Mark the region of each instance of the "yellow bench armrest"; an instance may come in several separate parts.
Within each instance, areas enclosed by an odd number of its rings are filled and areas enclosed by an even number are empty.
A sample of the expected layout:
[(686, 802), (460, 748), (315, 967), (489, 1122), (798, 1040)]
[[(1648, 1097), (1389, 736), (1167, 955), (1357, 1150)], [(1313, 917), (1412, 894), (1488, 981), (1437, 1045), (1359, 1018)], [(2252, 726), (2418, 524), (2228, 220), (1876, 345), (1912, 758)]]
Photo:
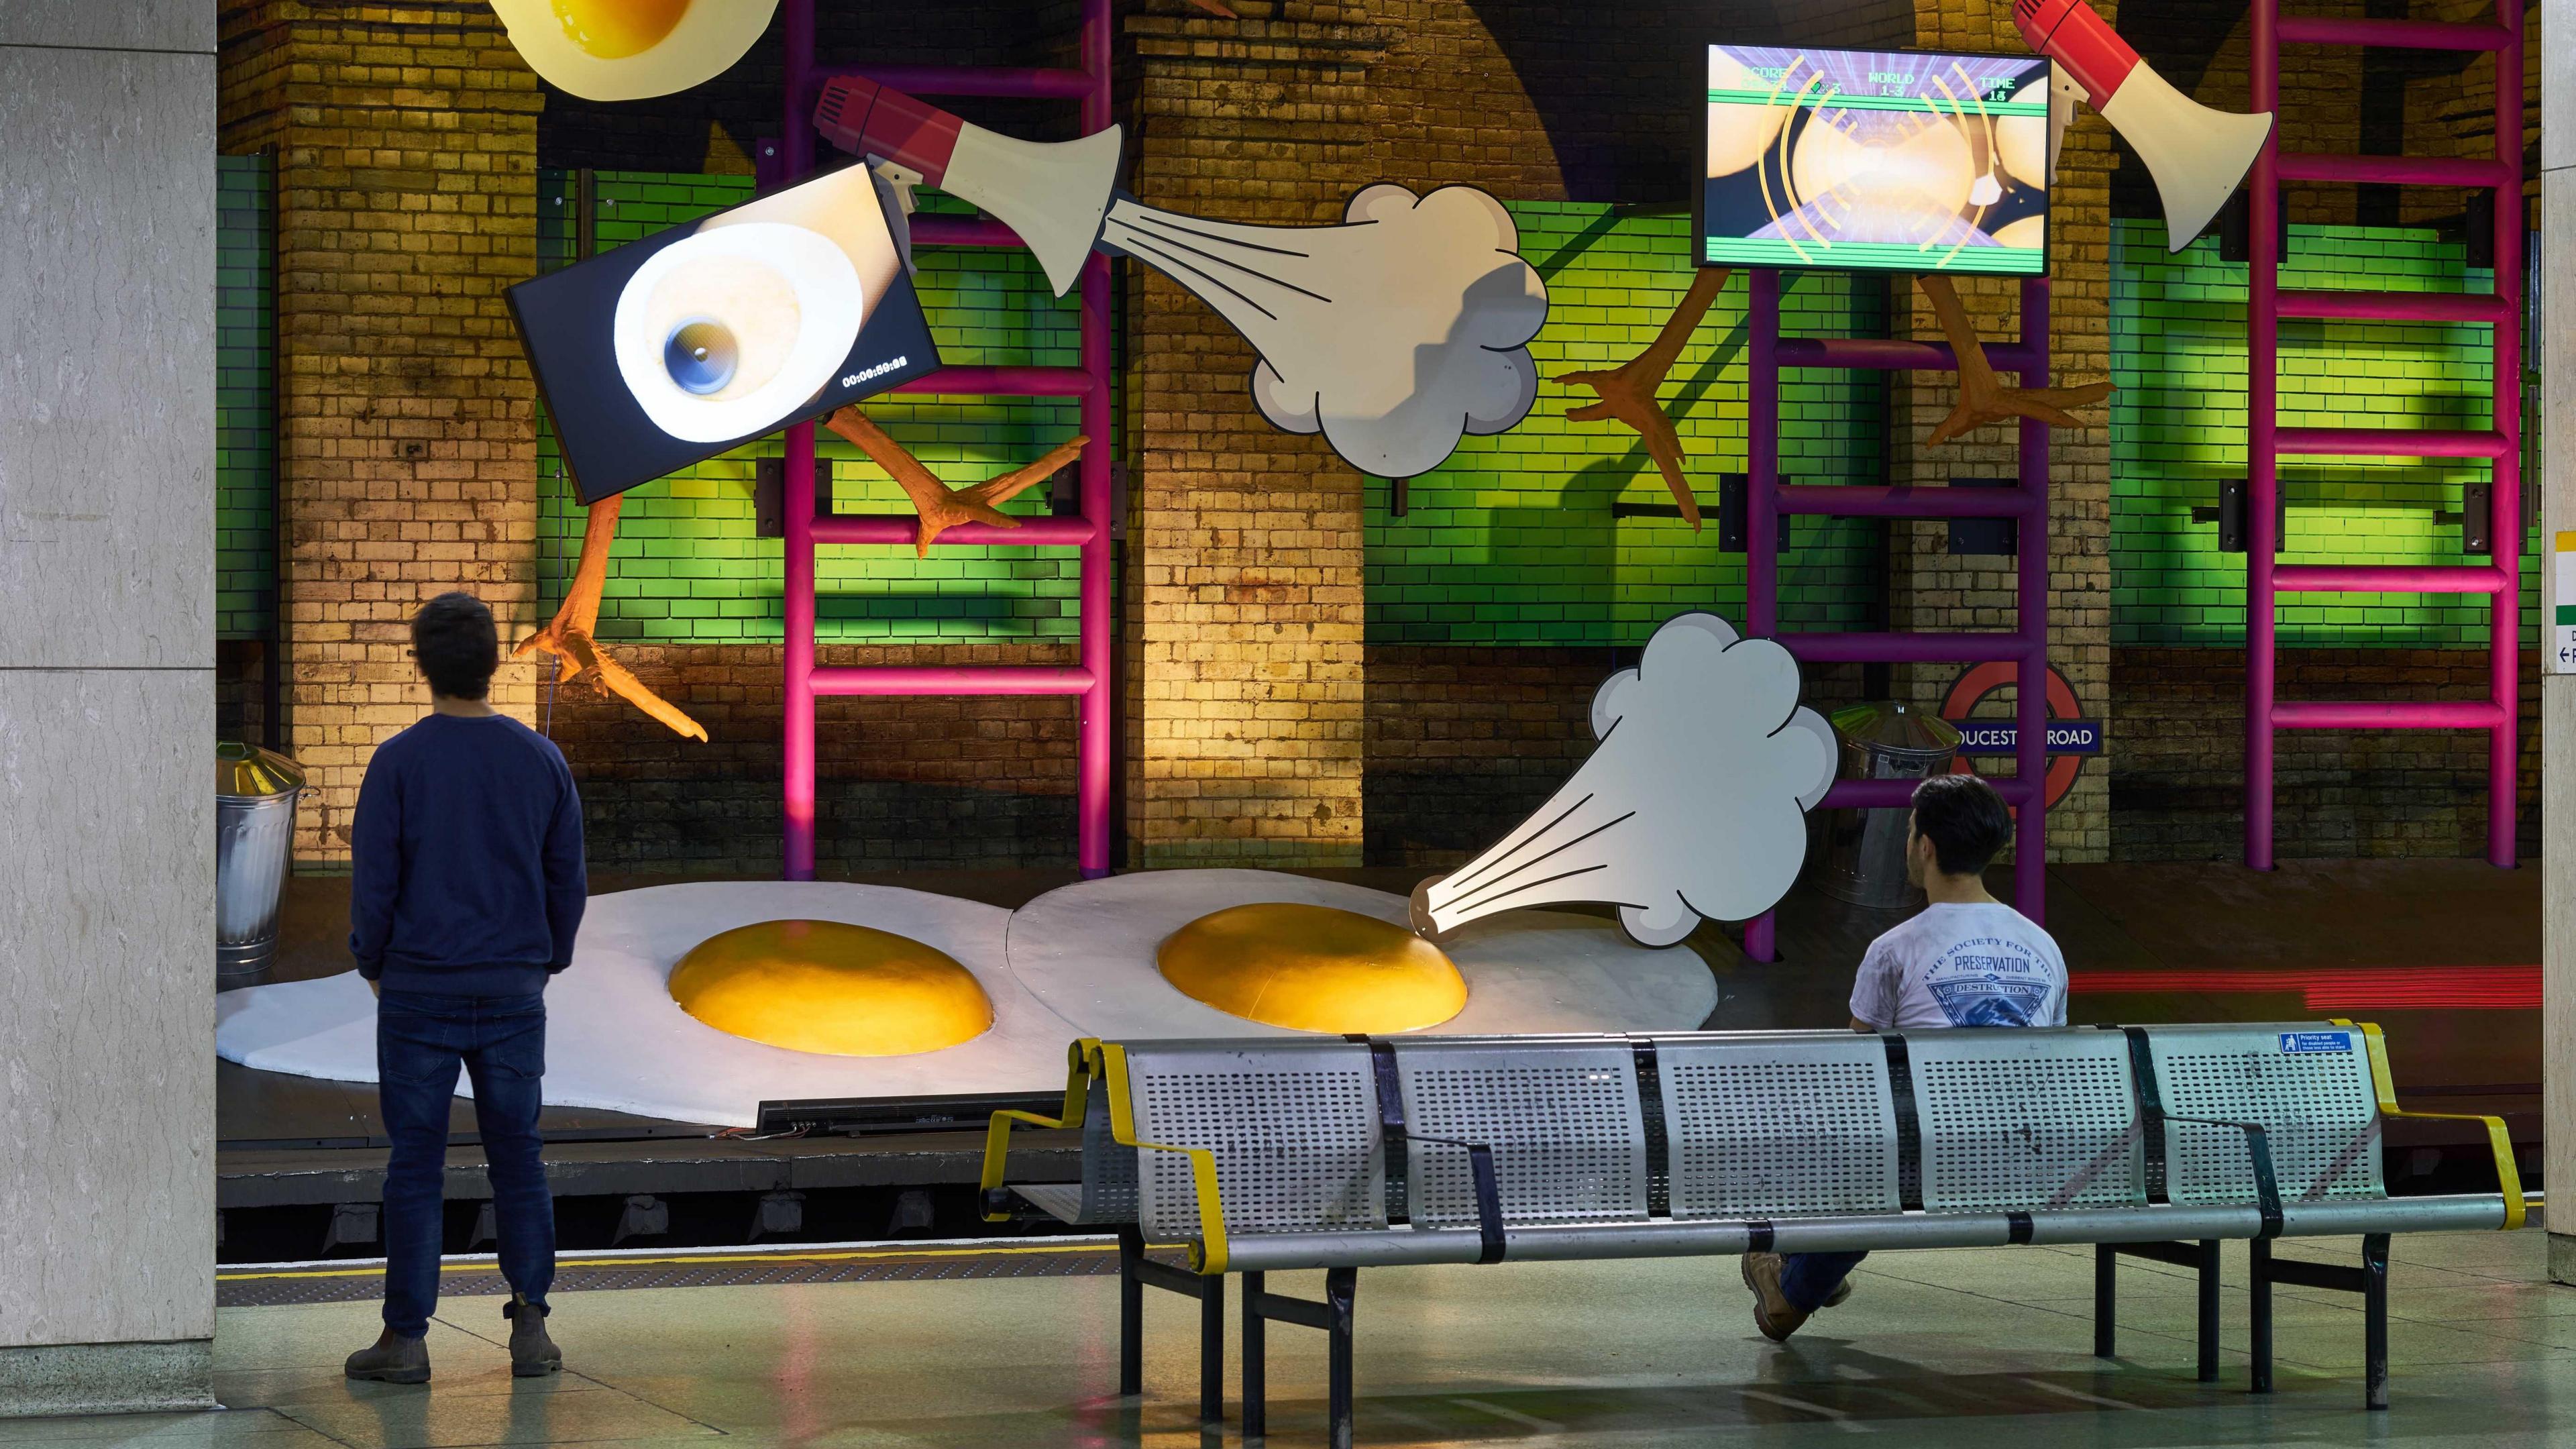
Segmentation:
[(1183, 1153), (1191, 1163), (1201, 1235), (1200, 1243), (1190, 1246), (1192, 1270), (1211, 1277), (1225, 1273), (1229, 1255), (1228, 1239), (1213, 1151), (1204, 1148), (1176, 1146), (1139, 1140), (1135, 1130), (1125, 1053), (1117, 1044), (1095, 1044), (1107, 1091), (1113, 1137), (1117, 1142), (1143, 1150)]
[(990, 1119), (980, 1175), (979, 1200), (985, 1222), (1007, 1221), (1008, 1213), (994, 1211), (994, 1192), (1003, 1185), (1011, 1126), (1014, 1121), (1052, 1130), (1079, 1126), (1085, 1116), (1089, 1075), (1100, 1056), (1096, 1039), (1080, 1039), (1069, 1047), (1068, 1081), (1059, 1118), (1050, 1118), (1026, 1111), (1007, 1109), (995, 1112)]
[(2475, 1122), (2485, 1125), (2505, 1207), (2502, 1230), (2518, 1230), (2526, 1222), (2527, 1206), (2508, 1131), (2501, 1117), (2489, 1115), (2410, 1111), (2398, 1106), (2382, 1031), (2376, 1024), (2355, 1023), (2356, 1028), (2363, 1033), (2379, 1109), (2383, 1118)]

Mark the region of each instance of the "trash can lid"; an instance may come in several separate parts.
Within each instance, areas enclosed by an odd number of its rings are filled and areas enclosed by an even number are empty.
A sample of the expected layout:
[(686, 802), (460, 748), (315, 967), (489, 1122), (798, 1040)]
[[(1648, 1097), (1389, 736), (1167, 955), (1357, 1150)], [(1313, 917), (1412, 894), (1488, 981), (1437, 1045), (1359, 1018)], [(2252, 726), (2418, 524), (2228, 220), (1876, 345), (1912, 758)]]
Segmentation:
[(1963, 739), (1957, 728), (1938, 716), (1918, 712), (1897, 701), (1874, 701), (1846, 706), (1829, 716), (1833, 728), (1845, 742), (1874, 754), (1910, 754), (1948, 757), (1955, 752)]
[(307, 783), (304, 770), (290, 758), (267, 749), (238, 742), (218, 742), (217, 751), (216, 793), (220, 796), (244, 798), (264, 798), (297, 791)]

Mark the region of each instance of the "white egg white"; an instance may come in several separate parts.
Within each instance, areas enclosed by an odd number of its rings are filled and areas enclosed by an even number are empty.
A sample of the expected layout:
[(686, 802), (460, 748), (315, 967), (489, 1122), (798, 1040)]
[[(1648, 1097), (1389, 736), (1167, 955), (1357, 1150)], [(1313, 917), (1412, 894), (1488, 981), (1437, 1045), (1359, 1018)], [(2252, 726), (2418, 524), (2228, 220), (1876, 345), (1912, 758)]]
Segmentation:
[[(653, 887), (593, 897), (569, 968), (548, 987), (547, 1105), (599, 1108), (682, 1122), (754, 1126), (761, 1101), (1051, 1091), (1062, 1085), (1067, 1044), (1079, 1036), (1126, 1040), (1179, 1037), (1302, 1035), (1231, 1015), (1183, 995), (1159, 974), (1154, 954), (1169, 933), (1204, 915), (1236, 905), (1288, 901), (1335, 907), (1402, 925), (1408, 903), (1384, 892), (1272, 871), (1204, 869), (1130, 873), (1053, 890), (1016, 911), (903, 888), (824, 882), (708, 882)], [(691, 1018), (668, 994), (668, 976), (685, 952), (717, 933), (757, 922), (800, 918), (848, 922), (902, 935), (942, 950), (974, 975), (994, 1004), (995, 1024), (970, 1042), (900, 1057), (842, 1057), (799, 1052), (738, 1038)], [(1468, 1006), (1432, 1035), (1696, 1029), (1716, 1006), (1715, 978), (1688, 948), (1638, 948), (1607, 919), (1533, 910), (1472, 922), (1444, 946), (1469, 986)], [(375, 1081), (375, 1000), (355, 971), (322, 979), (237, 989), (218, 995), (218, 1055), (248, 1067), (353, 1083)]]

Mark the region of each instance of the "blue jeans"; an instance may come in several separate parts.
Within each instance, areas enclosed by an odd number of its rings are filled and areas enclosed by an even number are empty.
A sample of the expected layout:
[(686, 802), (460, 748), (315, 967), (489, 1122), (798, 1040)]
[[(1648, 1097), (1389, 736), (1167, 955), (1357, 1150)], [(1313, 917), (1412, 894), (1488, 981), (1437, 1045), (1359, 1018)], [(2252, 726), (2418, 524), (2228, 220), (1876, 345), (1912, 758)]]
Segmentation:
[(530, 1303), (543, 1304), (554, 1273), (554, 1217), (550, 1188), (542, 1165), (539, 1129), (546, 1017), (542, 994), (506, 997), (459, 997), (387, 990), (381, 994), (378, 1010), (380, 1105), (391, 1146), (384, 1191), (384, 1237), (387, 1260), (383, 1319), (391, 1330), (406, 1337), (424, 1336), (437, 1303), (443, 1231), (443, 1181), (452, 1099), (461, 1066), (470, 1078), (494, 1206), (501, 1272)]
[(1865, 1252), (1795, 1253), (1785, 1255), (1780, 1283), (1782, 1294), (1792, 1306), (1802, 1312), (1816, 1312), (1866, 1256)]

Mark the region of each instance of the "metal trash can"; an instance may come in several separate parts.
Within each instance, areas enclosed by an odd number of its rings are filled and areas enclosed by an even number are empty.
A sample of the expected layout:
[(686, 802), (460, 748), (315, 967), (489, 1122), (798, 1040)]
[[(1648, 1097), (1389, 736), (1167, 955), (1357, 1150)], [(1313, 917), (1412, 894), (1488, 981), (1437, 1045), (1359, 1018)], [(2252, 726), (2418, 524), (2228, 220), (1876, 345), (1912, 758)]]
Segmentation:
[[(1908, 909), (1924, 898), (1906, 879), (1905, 851), (1910, 811), (1900, 808), (1831, 811), (1825, 823), (1824, 861), (1818, 883), (1828, 895), (1869, 909)], [(1948, 770), (1962, 739), (1958, 730), (1946, 721), (1893, 702), (1871, 702), (1844, 707), (1829, 716), (1841, 745), (1841, 777), (1861, 779), (1922, 779)]]
[(242, 743), (217, 744), (217, 989), (222, 990), (264, 981), (275, 956), (283, 881), (289, 868), (296, 804), (306, 788), (303, 769), (285, 755)]

